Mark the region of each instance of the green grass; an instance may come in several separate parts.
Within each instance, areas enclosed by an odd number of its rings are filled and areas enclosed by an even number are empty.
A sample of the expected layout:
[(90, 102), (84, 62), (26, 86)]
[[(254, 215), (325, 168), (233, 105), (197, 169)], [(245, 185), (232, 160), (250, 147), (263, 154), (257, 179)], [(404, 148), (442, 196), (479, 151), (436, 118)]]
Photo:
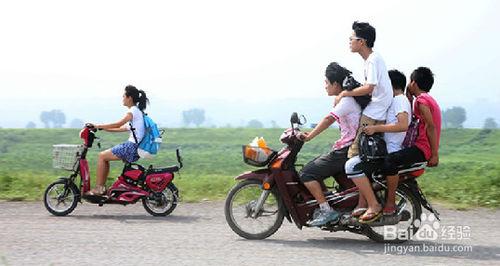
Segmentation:
[[(175, 178), (174, 182), (180, 189), (182, 199), (186, 201), (213, 200), (223, 199), (234, 182), (234, 176), (244, 171), (256, 169), (243, 163), (241, 156), (241, 145), (246, 144), (257, 136), (263, 136), (271, 147), (278, 150), (281, 146), (278, 139), (283, 129), (261, 129), (234, 128), (230, 129), (167, 129), (161, 151), (153, 160), (140, 162), (145, 165), (165, 166), (175, 164), (175, 148), (182, 147), (185, 166)], [(440, 167), (428, 169), (426, 174), (418, 179), (425, 193), (433, 199), (460, 206), (471, 207), (479, 206), (500, 207), (500, 130), (489, 131), (468, 129), (443, 130), (441, 139), (440, 158)], [(44, 189), (59, 176), (68, 175), (66, 171), (52, 169), (52, 145), (60, 143), (79, 144), (78, 130), (68, 129), (0, 129), (0, 200), (41, 200)], [(299, 157), (299, 163), (305, 163), (321, 153), (327, 152), (338, 137), (338, 130), (330, 129), (305, 145)], [(102, 139), (103, 150), (127, 139), (127, 134), (99, 132)], [(113, 162), (107, 184), (111, 184), (121, 171), (122, 162)], [(88, 155), (92, 178), (95, 176), (96, 157), (99, 150), (95, 146)]]

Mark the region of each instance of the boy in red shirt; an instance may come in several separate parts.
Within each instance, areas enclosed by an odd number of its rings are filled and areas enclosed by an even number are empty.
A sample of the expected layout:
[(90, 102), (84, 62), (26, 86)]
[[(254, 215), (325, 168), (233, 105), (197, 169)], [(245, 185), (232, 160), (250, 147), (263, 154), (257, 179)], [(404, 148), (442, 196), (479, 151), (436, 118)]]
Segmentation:
[[(382, 174), (386, 176), (389, 181), (392, 178), (397, 178), (398, 166), (427, 161), (427, 166), (432, 167), (437, 166), (439, 162), (438, 152), (441, 129), (441, 110), (435, 99), (428, 94), (434, 82), (433, 72), (428, 68), (424, 67), (419, 67), (410, 75), (410, 82), (407, 87), (407, 95), (413, 104), (413, 113), (419, 121), (418, 128), (418, 135), (413, 145), (397, 152), (397, 156), (390, 156), (390, 160), (385, 160), (382, 170)], [(387, 203), (384, 207), (384, 213), (393, 213), (396, 209), (394, 196), (396, 191), (388, 191), (388, 199)]]

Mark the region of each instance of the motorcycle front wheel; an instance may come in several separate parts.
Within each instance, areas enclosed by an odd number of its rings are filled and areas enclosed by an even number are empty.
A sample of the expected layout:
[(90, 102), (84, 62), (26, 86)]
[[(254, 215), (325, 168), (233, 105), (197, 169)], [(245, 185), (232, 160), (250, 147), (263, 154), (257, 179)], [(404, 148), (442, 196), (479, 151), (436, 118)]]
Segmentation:
[(264, 239), (275, 233), (281, 227), (284, 217), (284, 208), (278, 194), (272, 189), (263, 202), (262, 208), (256, 214), (255, 210), (258, 201), (264, 191), (261, 187), (261, 181), (255, 180), (245, 180), (235, 185), (229, 192), (225, 202), (225, 217), (228, 224), (233, 231), (240, 236), (247, 239)]

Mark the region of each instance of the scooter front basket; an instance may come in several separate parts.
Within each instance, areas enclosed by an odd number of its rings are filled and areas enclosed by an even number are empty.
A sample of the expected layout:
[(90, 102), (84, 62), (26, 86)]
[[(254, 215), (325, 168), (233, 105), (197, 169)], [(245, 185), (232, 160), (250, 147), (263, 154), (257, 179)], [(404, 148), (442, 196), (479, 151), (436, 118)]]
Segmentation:
[(78, 162), (81, 157), (84, 148), (83, 145), (63, 144), (53, 145), (53, 168), (66, 170), (73, 171), (78, 167)]
[(272, 159), (276, 156), (277, 152), (269, 148), (265, 147), (258, 147), (247, 145), (243, 145), (242, 147), (243, 153), (243, 158), (244, 162), (250, 165), (260, 167), (267, 165)]

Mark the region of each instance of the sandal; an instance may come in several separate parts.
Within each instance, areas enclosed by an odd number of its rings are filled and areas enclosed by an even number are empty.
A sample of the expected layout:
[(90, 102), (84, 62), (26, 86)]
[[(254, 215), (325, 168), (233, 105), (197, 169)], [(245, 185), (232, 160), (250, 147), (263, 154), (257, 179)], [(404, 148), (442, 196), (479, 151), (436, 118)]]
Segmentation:
[(101, 186), (97, 185), (97, 186), (86, 193), (84, 194), (87, 196), (104, 196), (106, 192), (106, 190), (105, 186)]
[(354, 217), (358, 217), (365, 213), (367, 209), (368, 208), (361, 207), (360, 208), (356, 208), (352, 211), (351, 216)]
[(368, 224), (373, 222), (380, 218), (382, 215), (382, 210), (378, 211), (380, 212), (374, 212), (366, 213), (361, 216), (360, 217), (358, 221), (360, 222), (358, 223)]
[(386, 216), (392, 216), (396, 214), (397, 209), (394, 207), (390, 208), (386, 208), (384, 207), (383, 211), (383, 215)]

